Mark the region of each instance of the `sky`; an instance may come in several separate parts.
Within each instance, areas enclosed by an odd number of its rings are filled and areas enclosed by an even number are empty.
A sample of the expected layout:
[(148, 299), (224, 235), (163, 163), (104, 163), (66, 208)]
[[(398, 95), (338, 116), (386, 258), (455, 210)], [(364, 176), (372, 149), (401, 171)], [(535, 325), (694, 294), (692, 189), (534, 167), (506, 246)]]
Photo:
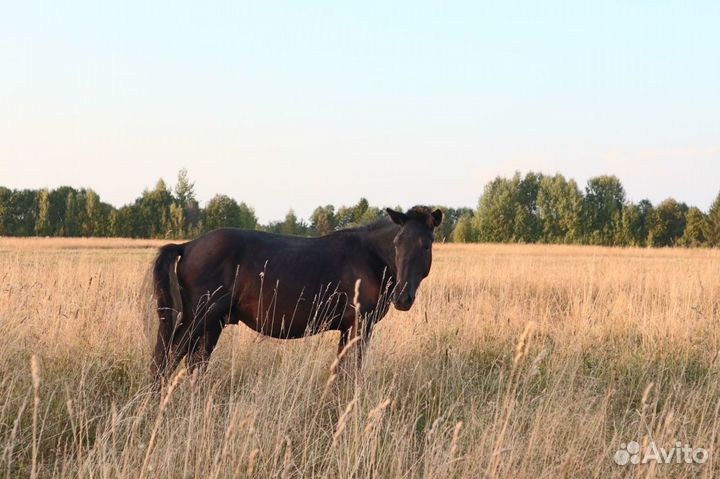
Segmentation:
[(623, 182), (630, 200), (675, 198), (706, 210), (720, 191), (720, 2), (631, 0), (586, 2), (380, 1), (211, 2), (83, 1), (0, 1), (0, 185), (13, 188), (72, 186), (91, 188), (116, 207), (131, 202), (161, 177), (172, 185), (180, 168), (187, 168), (201, 203), (221, 192), (252, 205), (261, 221), (281, 219), (290, 207), (305, 219), (318, 204), (354, 204), (362, 195), (375, 205), (439, 204), (474, 207), (488, 180), (531, 170), (574, 177), (582, 187), (590, 176), (615, 173)]

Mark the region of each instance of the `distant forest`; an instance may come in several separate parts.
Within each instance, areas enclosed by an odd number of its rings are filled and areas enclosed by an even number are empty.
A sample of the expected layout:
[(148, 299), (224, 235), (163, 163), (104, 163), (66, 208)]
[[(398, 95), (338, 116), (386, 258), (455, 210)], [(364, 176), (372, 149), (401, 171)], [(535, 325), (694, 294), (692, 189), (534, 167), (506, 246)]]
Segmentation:
[[(635, 203), (627, 201), (624, 189), (618, 177), (606, 175), (590, 178), (583, 192), (575, 181), (558, 174), (551, 176), (530, 172), (523, 176), (519, 172), (510, 178), (499, 177), (486, 185), (476, 208), (451, 208), (438, 205), (445, 213), (443, 222), (436, 232), (437, 240), (445, 242), (551, 243), (620, 246), (684, 247), (720, 246), (720, 193), (707, 213), (670, 197), (655, 206), (648, 199)], [(353, 206), (318, 206), (308, 220), (299, 219), (291, 208), (283, 220), (260, 225), (252, 207), (225, 195), (216, 195), (202, 208), (195, 197), (194, 184), (182, 169), (173, 188), (160, 179), (153, 189), (147, 189), (133, 203), (117, 208), (105, 202), (92, 190), (63, 186), (55, 189), (17, 190), (0, 187), (0, 236), (49, 236), (72, 237), (87, 236), (147, 238), (192, 238), (218, 227), (238, 227), (288, 234), (314, 236), (326, 234), (335, 230), (371, 222), (384, 214), (380, 208), (370, 205), (363, 197)]]

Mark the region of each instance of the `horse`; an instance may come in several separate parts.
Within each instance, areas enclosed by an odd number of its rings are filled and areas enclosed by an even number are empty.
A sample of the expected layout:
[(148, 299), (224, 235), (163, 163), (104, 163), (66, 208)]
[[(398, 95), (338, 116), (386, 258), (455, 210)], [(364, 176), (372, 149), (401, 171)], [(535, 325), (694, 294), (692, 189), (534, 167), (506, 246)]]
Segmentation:
[(225, 326), (242, 322), (260, 334), (283, 339), (299, 338), (328, 331), (340, 331), (338, 354), (351, 344), (357, 343), (359, 357), (370, 338), (374, 325), (387, 314), (391, 302), (399, 311), (408, 311), (414, 303), (420, 283), (430, 272), (432, 261), (433, 230), (442, 222), (442, 210), (416, 206), (404, 213), (388, 208), (386, 216), (368, 225), (339, 230), (319, 237), (301, 237), (234, 228), (220, 228), (184, 244), (167, 244), (160, 248), (153, 267), (154, 293), (159, 321), (152, 366), (156, 384), (161, 384), (186, 355), (188, 372), (204, 370)]

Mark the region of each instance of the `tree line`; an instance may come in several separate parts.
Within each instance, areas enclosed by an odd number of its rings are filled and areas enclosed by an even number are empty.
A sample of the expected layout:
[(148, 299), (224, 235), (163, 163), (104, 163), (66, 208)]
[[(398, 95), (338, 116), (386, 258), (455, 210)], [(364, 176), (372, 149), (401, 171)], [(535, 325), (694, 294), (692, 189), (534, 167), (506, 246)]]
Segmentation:
[(720, 246), (720, 193), (707, 213), (671, 198), (654, 205), (647, 198), (636, 203), (627, 200), (623, 185), (617, 177), (608, 174), (590, 178), (582, 192), (576, 182), (559, 174), (552, 176), (530, 172), (523, 176), (517, 172), (511, 179), (499, 177), (486, 185), (475, 212), (461, 219), (453, 231), (453, 240), (460, 242), (506, 242), (582, 244), (614, 246), (650, 246), (654, 247), (677, 246), (695, 247), (700, 246)]
[[(486, 185), (476, 208), (451, 208), (438, 205), (445, 213), (443, 222), (436, 232), (437, 240), (447, 242), (553, 243), (619, 246), (720, 246), (720, 193), (707, 213), (670, 198), (654, 206), (648, 199), (634, 203), (627, 200), (625, 191), (618, 177), (607, 175), (591, 178), (582, 191), (575, 181), (558, 174), (552, 176), (529, 172), (523, 176), (519, 172), (510, 178), (498, 177)], [(191, 238), (216, 228), (227, 226), (262, 230), (276, 233), (316, 236), (351, 226), (370, 223), (383, 215), (382, 210), (362, 198), (355, 205), (338, 207), (327, 205), (317, 207), (307, 220), (297, 217), (291, 208), (283, 220), (260, 225), (252, 207), (225, 195), (216, 195), (202, 208), (196, 198), (194, 184), (182, 169), (173, 188), (160, 179), (153, 189), (146, 189), (133, 203), (117, 208), (105, 202), (92, 190), (64, 186), (54, 189), (16, 190), (0, 187), (0, 236), (58, 236), (63, 237), (96, 236), (145, 238)]]

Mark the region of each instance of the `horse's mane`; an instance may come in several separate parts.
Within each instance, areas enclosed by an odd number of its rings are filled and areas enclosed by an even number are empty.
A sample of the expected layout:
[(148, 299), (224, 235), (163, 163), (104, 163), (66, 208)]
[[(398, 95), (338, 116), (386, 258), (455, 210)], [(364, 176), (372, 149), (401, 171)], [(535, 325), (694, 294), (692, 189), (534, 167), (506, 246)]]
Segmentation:
[[(335, 231), (329, 234), (348, 233), (370, 233), (385, 229), (391, 226), (396, 226), (389, 217), (384, 214), (381, 217), (367, 224), (361, 225), (351, 226)], [(416, 205), (409, 209), (405, 214), (410, 221), (419, 221), (425, 223), (432, 224), (433, 220), (431, 207)]]
[(389, 217), (383, 216), (369, 223), (361, 225), (357, 225), (349, 226), (332, 232), (329, 234), (337, 234), (360, 233), (369, 233), (384, 229), (390, 226), (396, 225), (391, 221)]

